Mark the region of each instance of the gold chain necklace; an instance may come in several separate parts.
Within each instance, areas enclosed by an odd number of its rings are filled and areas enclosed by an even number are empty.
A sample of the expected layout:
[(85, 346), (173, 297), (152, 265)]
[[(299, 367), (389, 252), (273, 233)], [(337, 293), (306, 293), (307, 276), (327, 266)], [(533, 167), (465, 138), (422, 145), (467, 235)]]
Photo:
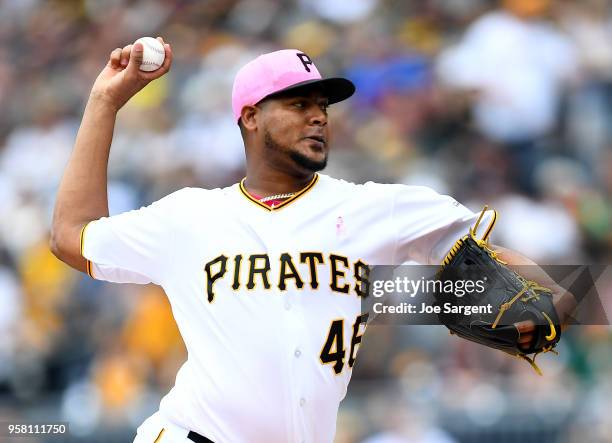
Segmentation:
[(273, 200), (283, 199), (291, 197), (295, 195), (295, 193), (292, 192), (288, 193), (278, 194), (262, 198), (259, 201), (263, 203)]

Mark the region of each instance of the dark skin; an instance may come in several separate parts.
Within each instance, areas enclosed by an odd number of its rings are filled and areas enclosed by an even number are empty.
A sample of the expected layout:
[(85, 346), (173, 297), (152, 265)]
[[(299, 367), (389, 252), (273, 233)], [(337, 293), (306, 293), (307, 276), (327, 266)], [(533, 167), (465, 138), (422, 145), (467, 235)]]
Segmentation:
[(296, 192), (302, 189), (312, 180), (314, 173), (325, 167), (329, 151), (329, 130), (327, 110), (328, 100), (323, 91), (314, 88), (293, 94), (267, 99), (254, 106), (245, 106), (241, 112), (242, 132), (246, 148), (247, 170), (245, 185), (248, 191), (262, 197), (281, 193)]
[[(329, 130), (327, 110), (328, 102), (323, 90), (312, 88), (264, 100), (256, 105), (244, 107), (241, 114), (241, 130), (245, 144), (247, 161), (247, 174), (245, 185), (250, 193), (263, 197), (282, 193), (297, 192), (303, 188), (312, 180), (314, 173), (324, 168), (329, 154)], [(572, 311), (575, 305), (574, 298), (560, 287), (531, 260), (513, 251), (496, 246), (501, 258), (510, 265), (529, 265), (534, 274), (525, 277), (553, 290), (553, 300), (562, 320)], [(514, 324), (520, 333), (519, 342), (522, 348), (527, 349), (534, 338), (535, 325), (531, 320)]]

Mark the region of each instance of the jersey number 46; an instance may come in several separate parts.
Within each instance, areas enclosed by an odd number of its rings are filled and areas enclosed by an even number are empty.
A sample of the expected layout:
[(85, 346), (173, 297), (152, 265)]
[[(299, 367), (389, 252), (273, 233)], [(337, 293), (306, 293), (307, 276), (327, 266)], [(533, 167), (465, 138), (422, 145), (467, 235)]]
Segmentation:
[[(346, 355), (346, 351), (344, 343), (344, 319), (337, 319), (332, 321), (325, 343), (322, 348), (320, 355), (320, 359), (323, 364), (331, 364), (335, 374), (338, 375), (343, 371)], [(352, 328), (352, 337), (350, 342), (350, 346), (348, 364), (349, 368), (352, 368), (355, 362), (358, 346), (361, 342), (368, 316), (368, 313), (357, 316)], [(364, 324), (364, 329), (360, 334), (361, 324)]]

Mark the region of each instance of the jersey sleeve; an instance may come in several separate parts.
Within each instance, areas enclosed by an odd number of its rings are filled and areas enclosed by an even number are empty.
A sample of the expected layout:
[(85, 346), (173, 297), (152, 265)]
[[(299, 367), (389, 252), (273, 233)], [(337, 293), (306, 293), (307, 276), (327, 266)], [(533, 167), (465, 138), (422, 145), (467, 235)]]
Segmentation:
[[(468, 233), (470, 227), (474, 226), (480, 214), (473, 212), (449, 196), (439, 194), (430, 188), (415, 186), (401, 186), (395, 197), (392, 216), (397, 234), (397, 240), (393, 263), (400, 264), (410, 262), (422, 264), (439, 265), (455, 242), (460, 238)], [(495, 218), (495, 211), (487, 211), (478, 227), (477, 235), (482, 235), (489, 225)]]
[(87, 273), (93, 278), (112, 282), (145, 284), (152, 282), (160, 285), (172, 262), (174, 247), (173, 243), (175, 217), (179, 217), (181, 191), (177, 191), (148, 206), (113, 216), (100, 218), (87, 224), (81, 232), (81, 254), (87, 261)]

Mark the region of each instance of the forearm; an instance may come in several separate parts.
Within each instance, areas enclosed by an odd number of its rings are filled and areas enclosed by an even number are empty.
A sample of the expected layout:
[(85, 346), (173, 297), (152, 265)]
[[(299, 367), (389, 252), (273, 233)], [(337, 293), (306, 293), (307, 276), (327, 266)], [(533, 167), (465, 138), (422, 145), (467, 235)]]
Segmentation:
[(107, 182), (107, 166), (117, 112), (113, 105), (102, 98), (92, 95), (88, 101), (78, 133), (72, 154), (66, 168), (58, 190), (53, 219), (51, 247), (54, 253), (61, 259), (70, 265), (80, 270), (85, 270), (85, 261), (80, 254), (80, 230), (88, 222), (108, 215)]

